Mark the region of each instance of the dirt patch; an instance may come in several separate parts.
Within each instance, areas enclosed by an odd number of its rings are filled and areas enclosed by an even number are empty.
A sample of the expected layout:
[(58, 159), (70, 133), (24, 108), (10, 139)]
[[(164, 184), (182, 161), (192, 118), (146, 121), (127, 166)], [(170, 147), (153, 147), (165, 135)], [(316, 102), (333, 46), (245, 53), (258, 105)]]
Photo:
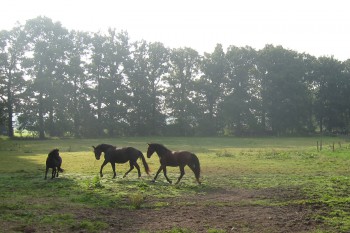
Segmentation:
[[(285, 196), (285, 191), (270, 190), (258, 191), (237, 190), (233, 191), (227, 191), (213, 192), (208, 194), (179, 198), (169, 199), (164, 206), (157, 208), (142, 208), (137, 210), (117, 209), (110, 209), (90, 210), (94, 212), (87, 210), (80, 214), (80, 218), (95, 216), (103, 217), (110, 227), (103, 232), (137, 232), (141, 230), (152, 232), (169, 230), (175, 228), (187, 229), (196, 232), (208, 232), (209, 229), (223, 230), (227, 232), (307, 232), (316, 228), (317, 224), (311, 217), (312, 213), (311, 208), (301, 205), (268, 205), (258, 204), (256, 200), (269, 199), (280, 195)], [(151, 204), (160, 200), (153, 200), (148, 198), (145, 204)]]
[[(325, 228), (313, 219), (314, 212), (312, 206), (299, 204), (294, 204), (298, 202), (289, 203), (284, 200), (302, 200), (303, 198), (300, 192), (296, 190), (264, 189), (266, 190), (213, 190), (207, 193), (188, 196), (165, 199), (159, 199), (155, 197), (147, 197), (141, 209), (114, 208), (81, 208), (65, 206), (65, 208), (59, 208), (54, 211), (55, 215), (59, 212), (72, 215), (77, 222), (83, 222), (87, 220), (91, 222), (99, 221), (107, 224), (107, 228), (97, 232), (162, 232), (176, 228), (186, 229), (192, 232), (205, 232), (217, 230), (224, 232), (257, 232), (262, 233), (293, 232), (309, 232), (318, 228)], [(89, 231), (83, 228), (75, 229), (68, 226), (63, 226), (59, 229), (51, 229), (49, 225), (41, 226), (27, 226), (15, 227), (9, 222), (1, 228), (19, 232), (61, 232), (60, 229), (65, 229), (62, 233), (67, 231), (84, 233)]]

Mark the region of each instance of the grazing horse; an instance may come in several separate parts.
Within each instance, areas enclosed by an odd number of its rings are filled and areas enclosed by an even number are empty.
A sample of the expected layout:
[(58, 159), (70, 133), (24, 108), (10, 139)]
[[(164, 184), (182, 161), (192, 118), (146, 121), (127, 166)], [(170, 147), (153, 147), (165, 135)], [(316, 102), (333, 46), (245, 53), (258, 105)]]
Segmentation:
[(51, 179), (52, 179), (59, 176), (59, 172), (63, 172), (63, 171), (62, 167), (61, 169), (62, 159), (59, 154), (59, 149), (54, 149), (49, 153), (47, 158), (46, 163), (45, 179), (47, 179), (47, 175), (49, 168), (52, 168), (52, 175)]
[(176, 152), (171, 151), (164, 146), (156, 143), (152, 143), (147, 145), (149, 145), (147, 152), (147, 157), (150, 158), (155, 151), (158, 155), (160, 160), (160, 167), (157, 172), (153, 180), (154, 183), (161, 170), (163, 170), (164, 175), (168, 182), (172, 183), (167, 176), (166, 171), (166, 167), (169, 166), (175, 167), (179, 166), (181, 174), (176, 183), (177, 185), (185, 173), (184, 168), (187, 164), (195, 175), (197, 183), (202, 184), (199, 180), (200, 176), (200, 164), (197, 156), (191, 152), (185, 151), (174, 151)]
[(102, 169), (107, 163), (111, 163), (114, 175), (113, 178), (117, 177), (116, 176), (115, 167), (115, 163), (125, 163), (129, 161), (130, 167), (130, 169), (124, 174), (123, 178), (132, 170), (133, 170), (135, 166), (138, 172), (138, 176), (140, 179), (141, 175), (140, 167), (137, 162), (138, 158), (141, 158), (145, 169), (146, 173), (149, 174), (149, 167), (141, 151), (138, 150), (132, 147), (118, 148), (114, 146), (106, 144), (101, 144), (97, 146), (91, 146), (93, 147), (96, 160), (99, 160), (103, 151), (105, 159), (101, 166), (100, 171), (100, 176), (103, 177)]

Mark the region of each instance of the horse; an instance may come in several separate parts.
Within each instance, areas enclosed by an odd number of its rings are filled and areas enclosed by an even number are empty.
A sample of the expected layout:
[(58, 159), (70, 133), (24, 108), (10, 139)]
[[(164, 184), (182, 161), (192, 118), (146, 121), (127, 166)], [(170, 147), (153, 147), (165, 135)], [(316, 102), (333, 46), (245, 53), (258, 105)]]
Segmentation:
[(107, 163), (111, 163), (114, 175), (113, 178), (117, 177), (116, 176), (115, 167), (115, 163), (125, 163), (129, 161), (130, 167), (130, 169), (124, 174), (123, 178), (125, 178), (129, 172), (133, 170), (135, 166), (138, 172), (138, 176), (140, 179), (141, 175), (140, 167), (137, 162), (138, 158), (141, 158), (142, 161), (146, 172), (149, 175), (150, 170), (145, 158), (141, 151), (138, 150), (132, 147), (118, 148), (114, 146), (106, 144), (101, 144), (97, 146), (91, 146), (93, 147), (96, 160), (99, 160), (103, 151), (105, 159), (101, 166), (100, 171), (100, 176), (103, 177), (103, 173), (102, 172), (103, 168)]
[(59, 176), (59, 172), (63, 172), (63, 171), (62, 167), (61, 169), (62, 159), (59, 154), (59, 149), (54, 149), (49, 153), (47, 158), (46, 163), (45, 179), (47, 179), (47, 174), (50, 167), (52, 170), (52, 175), (51, 179), (52, 179)]
[(195, 175), (196, 180), (200, 185), (201, 183), (199, 179), (200, 177), (200, 164), (197, 156), (191, 152), (185, 151), (171, 151), (164, 146), (165, 145), (154, 143), (150, 143), (152, 144), (148, 144), (147, 157), (150, 158), (155, 151), (158, 155), (160, 160), (160, 167), (157, 172), (152, 182), (155, 182), (159, 173), (163, 170), (164, 175), (167, 181), (171, 184), (172, 182), (168, 177), (166, 171), (166, 166), (176, 167), (180, 167), (180, 175), (176, 183), (177, 185), (185, 174), (184, 167), (188, 165)]

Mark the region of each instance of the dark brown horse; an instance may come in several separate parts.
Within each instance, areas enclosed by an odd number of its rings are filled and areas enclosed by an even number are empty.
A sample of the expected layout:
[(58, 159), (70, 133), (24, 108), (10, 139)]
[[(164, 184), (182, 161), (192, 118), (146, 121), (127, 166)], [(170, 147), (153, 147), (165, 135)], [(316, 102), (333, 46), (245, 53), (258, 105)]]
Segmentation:
[(117, 177), (116, 176), (115, 167), (115, 163), (125, 163), (129, 161), (130, 167), (130, 169), (125, 173), (123, 177), (127, 177), (126, 176), (135, 166), (138, 172), (138, 177), (141, 177), (141, 174), (140, 167), (137, 162), (138, 158), (141, 158), (147, 174), (149, 174), (149, 168), (147, 163), (141, 151), (138, 150), (132, 147), (118, 148), (114, 146), (106, 144), (101, 144), (97, 146), (93, 146), (94, 150), (95, 157), (98, 161), (100, 158), (103, 151), (105, 159), (101, 166), (100, 171), (100, 176), (103, 177), (102, 169), (107, 163), (111, 163), (114, 175), (113, 178)]
[(62, 167), (61, 169), (62, 159), (59, 154), (59, 149), (54, 149), (49, 153), (47, 158), (46, 163), (45, 179), (47, 179), (47, 174), (49, 169), (51, 168), (52, 170), (52, 175), (51, 179), (52, 179), (59, 176), (59, 172), (63, 172), (63, 171)]
[(200, 164), (198, 159), (196, 155), (190, 152), (186, 151), (174, 151), (176, 152), (171, 151), (164, 146), (160, 144), (153, 143), (149, 145), (147, 152), (147, 156), (149, 159), (154, 152), (158, 154), (160, 161), (160, 167), (157, 172), (153, 180), (154, 183), (161, 170), (163, 170), (164, 175), (168, 182), (172, 183), (167, 176), (166, 171), (166, 167), (169, 166), (175, 167), (179, 166), (181, 174), (176, 183), (177, 185), (185, 173), (184, 168), (187, 164), (195, 175), (196, 179), (199, 184), (202, 183), (199, 181), (200, 175)]

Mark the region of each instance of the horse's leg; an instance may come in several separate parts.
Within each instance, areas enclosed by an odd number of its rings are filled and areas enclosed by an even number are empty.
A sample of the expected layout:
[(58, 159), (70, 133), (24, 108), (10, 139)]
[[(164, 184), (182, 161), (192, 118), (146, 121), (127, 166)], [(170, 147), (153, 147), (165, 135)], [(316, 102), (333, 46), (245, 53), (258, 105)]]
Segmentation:
[(52, 175), (51, 179), (53, 179), (55, 176), (56, 172), (56, 168), (54, 166), (52, 169)]
[(136, 161), (135, 160), (134, 165), (136, 168), (138, 172), (138, 178), (142, 177), (141, 176), (141, 174), (140, 167)]
[(123, 178), (125, 178), (130, 171), (134, 169), (134, 166), (132, 161), (130, 159), (129, 163), (130, 165), (130, 169), (124, 174)]
[(185, 173), (184, 168), (184, 166), (182, 165), (180, 165), (180, 175), (176, 183), (177, 185), (179, 183)]
[(101, 166), (100, 171), (100, 176), (103, 177), (102, 171), (104, 166), (108, 163), (106, 160), (105, 160)]
[(153, 180), (151, 181), (154, 182), (155, 182), (159, 174), (163, 169), (162, 165), (161, 165), (156, 174)]
[(45, 176), (44, 180), (45, 179), (47, 179), (47, 175), (49, 168), (50, 167), (46, 167)]
[(116, 177), (115, 164), (116, 163), (111, 162), (112, 169), (114, 174), (113, 179)]
[(56, 173), (56, 177), (60, 176), (59, 175), (59, 173), (60, 167), (57, 167)]
[(172, 183), (172, 181), (167, 177), (167, 173), (166, 166), (163, 166), (163, 172), (166, 179), (171, 185)]

